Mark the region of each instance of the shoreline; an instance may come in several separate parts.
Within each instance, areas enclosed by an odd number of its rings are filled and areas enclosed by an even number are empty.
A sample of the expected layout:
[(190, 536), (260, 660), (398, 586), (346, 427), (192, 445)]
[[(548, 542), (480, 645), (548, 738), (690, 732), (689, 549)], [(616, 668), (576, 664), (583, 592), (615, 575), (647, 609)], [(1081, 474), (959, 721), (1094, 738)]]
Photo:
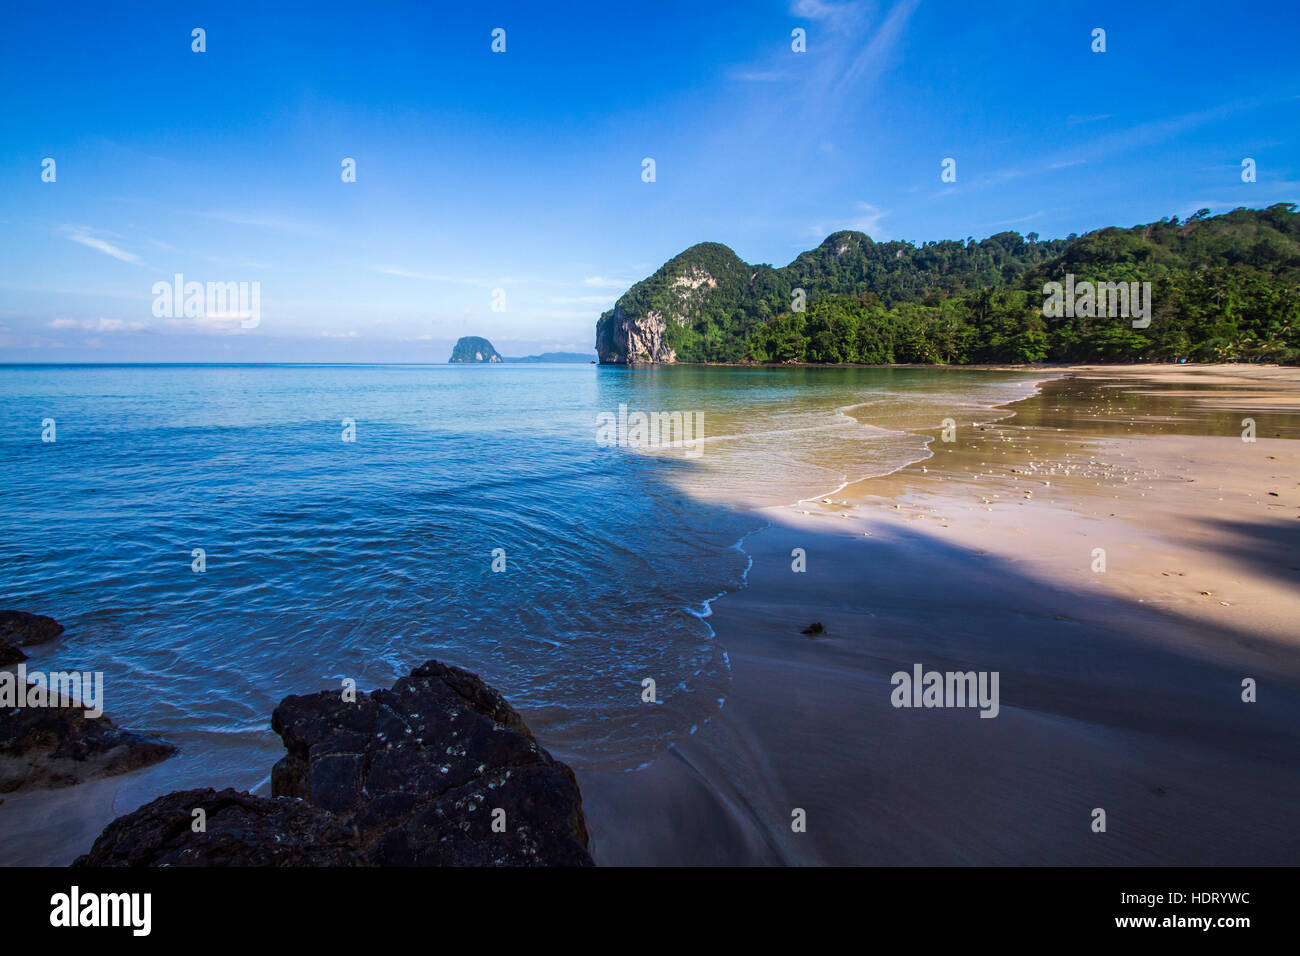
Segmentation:
[(806, 362), (691, 362), (683, 361), (661, 362), (614, 362), (604, 363), (598, 361), (591, 363), (599, 367), (639, 369), (672, 367), (769, 368), (775, 369), (796, 368), (837, 368), (1031, 371), (1036, 369), (1070, 371), (1085, 369), (1122, 371), (1168, 369), (1218, 369), (1223, 368), (1300, 370), (1300, 366), (1263, 362), (1242, 362), (1234, 363), (1153, 361), (1140, 363), (1124, 362), (1108, 363), (975, 363), (963, 364), (941, 363), (828, 363)]
[[(1286, 818), (1300, 794), (1300, 549), (1291, 525), (1300, 515), (1300, 373), (1279, 366), (1081, 367), (1021, 382), (1033, 393), (1013, 400), (942, 391), (954, 404), (956, 442), (928, 429), (855, 419), (870, 402), (822, 410), (882, 431), (926, 437), (915, 460), (795, 501), (749, 508), (759, 525), (731, 546), (746, 558), (740, 585), (685, 609), (702, 623), (727, 667), (718, 709), (638, 769), (580, 770), (595, 860), (604, 864), (1295, 863), (1300, 845)], [(997, 720), (961, 710), (895, 708), (890, 676), (916, 667), (998, 673), (1003, 698)], [(6, 811), (27, 813), (30, 825), (68, 829), (66, 810), (79, 808), (68, 843), (93, 841), (95, 805), (116, 808), (135, 774), (12, 800)], [(1113, 815), (1113, 839), (1090, 833), (1085, 816), (1100, 805)], [(1246, 706), (1237, 699), (1242, 674), (1259, 681), (1259, 703)], [(1244, 444), (1238, 433), (1244, 415), (1258, 419), (1258, 441)], [(1099, 575), (1088, 567), (1098, 543), (1108, 550), (1109, 570)], [(789, 829), (796, 808), (807, 812), (808, 832)], [(792, 572), (794, 549), (806, 551), (807, 571)], [(833, 468), (802, 472), (832, 479)]]
[[(931, 456), (884, 476), (846, 483), (831, 507), (807, 497), (799, 505), (761, 509), (771, 523), (754, 537), (747, 586), (717, 603), (710, 624), (731, 660), (732, 685), (718, 714), (644, 770), (621, 775), (588, 772), (582, 780), (597, 863), (1169, 864), (1294, 863), (1300, 853), (1289, 810), (1300, 796), (1300, 640), (1286, 627), (1300, 612), (1291, 565), (1263, 569), (1222, 529), (1180, 537), (1177, 526), (1217, 503), (1224, 521), (1268, 526), (1295, 519), (1295, 481), (1276, 480), (1278, 500), (1246, 491), (1264, 461), (1280, 476), (1300, 473), (1295, 441), (1261, 437), (1252, 444), (1178, 421), (1109, 422), (1098, 395), (1168, 389), (1150, 373), (1173, 375), (1173, 385), (1237, 385), (1216, 400), (1234, 409), (1247, 399), (1272, 414), (1290, 408), (1286, 433), (1293, 435), (1300, 378), (1279, 367), (1080, 366), (951, 445), (930, 442)], [(889, 705), (890, 674), (916, 664), (1002, 673), (1002, 712), (994, 721), (960, 710), (900, 710)], [(1253, 705), (1239, 700), (1243, 674), (1267, 689)], [(1110, 561), (1106, 573), (1090, 571), (1091, 548), (1104, 540)], [(1090, 813), (1108, 807), (1110, 832), (1092, 834)], [(1185, 418), (1207, 397), (1181, 394), (1173, 400)], [(808, 832), (795, 834), (788, 823), (795, 808), (807, 810)], [(791, 573), (790, 551), (806, 548), (808, 572)], [(1273, 558), (1294, 554), (1285, 523)], [(814, 619), (824, 622), (825, 634), (811, 639), (799, 632)], [(1184, 473), (1190, 468), (1221, 481), (1218, 489)], [(1074, 428), (1062, 425), (1091, 403)]]
[[(873, 479), (883, 479), (934, 458), (933, 445), (935, 438), (930, 438), (924, 446), (925, 456), (900, 465), (880, 474), (846, 478), (839, 485), (827, 492), (813, 494), (790, 503), (788, 507), (798, 507), (810, 502), (822, 502), (831, 495), (838, 494), (846, 489)], [(971, 427), (980, 427), (1014, 417), (1015, 412), (1012, 406), (1040, 394), (1045, 384), (1062, 376), (1053, 376), (1049, 378), (1025, 379), (1024, 383), (1032, 387), (1030, 394), (1005, 402), (985, 405), (979, 409), (978, 416), (971, 423)], [(854, 421), (859, 421), (849, 414), (852, 409), (864, 407), (863, 403), (837, 408), (838, 413)], [(869, 421), (859, 423), (875, 427), (880, 427)], [(913, 431), (905, 433), (926, 435), (926, 432)], [(987, 370), (1004, 370), (1000, 367), (990, 366)]]

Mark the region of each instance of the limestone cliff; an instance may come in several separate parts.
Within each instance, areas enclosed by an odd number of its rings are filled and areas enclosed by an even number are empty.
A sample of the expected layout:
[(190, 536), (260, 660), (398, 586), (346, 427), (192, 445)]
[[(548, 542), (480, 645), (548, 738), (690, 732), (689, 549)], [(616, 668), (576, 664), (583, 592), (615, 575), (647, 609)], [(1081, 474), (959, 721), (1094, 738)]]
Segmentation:
[(633, 285), (597, 323), (596, 348), (601, 364), (633, 364), (709, 360), (710, 344), (720, 321), (734, 316), (737, 304), (751, 296), (758, 272), (772, 273), (771, 267), (750, 268), (730, 248), (718, 243), (699, 243), (672, 259), (651, 276)]
[(868, 259), (875, 247), (871, 239), (860, 233), (844, 231), (830, 235), (818, 248), (803, 254), (786, 267), (746, 264), (727, 246), (712, 241), (695, 245), (673, 258), (651, 276), (633, 285), (597, 322), (596, 347), (601, 364), (651, 364), (681, 362), (723, 362), (744, 360), (748, 339), (770, 319), (791, 309), (794, 289), (805, 289), (807, 293), (856, 289), (869, 282)]

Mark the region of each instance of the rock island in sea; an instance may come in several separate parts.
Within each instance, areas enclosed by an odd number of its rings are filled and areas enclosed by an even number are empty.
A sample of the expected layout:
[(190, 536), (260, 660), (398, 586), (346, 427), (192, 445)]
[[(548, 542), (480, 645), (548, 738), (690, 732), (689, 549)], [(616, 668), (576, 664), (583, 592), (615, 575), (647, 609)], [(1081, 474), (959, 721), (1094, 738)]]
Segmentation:
[(458, 363), (499, 363), (503, 361), (502, 357), (487, 339), (475, 336), (466, 336), (460, 338), (455, 345), (449, 359), (449, 364)]

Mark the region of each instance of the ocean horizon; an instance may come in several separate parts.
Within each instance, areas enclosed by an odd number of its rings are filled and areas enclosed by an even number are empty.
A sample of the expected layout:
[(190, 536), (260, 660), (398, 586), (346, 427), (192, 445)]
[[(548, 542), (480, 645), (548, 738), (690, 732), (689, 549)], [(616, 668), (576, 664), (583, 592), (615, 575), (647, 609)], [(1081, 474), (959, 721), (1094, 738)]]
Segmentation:
[(1213, 930), (1285, 925), (1281, 872), (1300, 856), (1300, 93), (1293, 53), (1297, 4), (1054, 4), (831, 0), (617, 6), (234, 3), (22, 6), (6, 12), (0, 254), (0, 869), (18, 933), (93, 930), (176, 942), (364, 945), (448, 910), (459, 923), (530, 932), (497, 888), (559, 888), (557, 869), (605, 869), (583, 902), (627, 930), (646, 918), (621, 869), (889, 868), (872, 909), (938, 939), (987, 924), (1001, 941), (1158, 928)]

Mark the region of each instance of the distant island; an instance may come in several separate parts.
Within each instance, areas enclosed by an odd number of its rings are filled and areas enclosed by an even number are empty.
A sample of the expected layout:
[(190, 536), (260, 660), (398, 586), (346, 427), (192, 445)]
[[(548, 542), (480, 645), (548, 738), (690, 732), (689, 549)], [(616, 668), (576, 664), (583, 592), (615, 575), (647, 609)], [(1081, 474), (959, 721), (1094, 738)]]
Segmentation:
[(508, 363), (595, 364), (595, 359), (591, 353), (559, 352), (545, 352), (540, 354), (521, 357), (503, 357), (486, 338), (475, 336), (467, 336), (459, 339), (454, 347), (448, 363)]
[(558, 352), (545, 352), (538, 355), (519, 357), (507, 357), (503, 360), (507, 363), (542, 363), (565, 364), (592, 364), (595, 360), (594, 355), (590, 353)]
[(474, 336), (468, 336), (458, 339), (448, 360), (449, 364), (454, 363), (501, 363), (503, 358), (486, 338)]
[(724, 363), (998, 364), (1043, 362), (1076, 363), (1190, 360), (1300, 363), (1300, 214), (1295, 203), (1279, 203), (1262, 210), (1241, 208), (1215, 217), (1205, 208), (1181, 223), (1178, 216), (1128, 228), (1110, 227), (1061, 239), (1041, 240), (1036, 233), (1003, 232), (984, 239), (878, 243), (859, 231), (839, 231), (783, 268), (745, 263), (726, 245), (708, 241), (691, 247), (630, 288), (596, 323), (596, 350), (601, 364)]

